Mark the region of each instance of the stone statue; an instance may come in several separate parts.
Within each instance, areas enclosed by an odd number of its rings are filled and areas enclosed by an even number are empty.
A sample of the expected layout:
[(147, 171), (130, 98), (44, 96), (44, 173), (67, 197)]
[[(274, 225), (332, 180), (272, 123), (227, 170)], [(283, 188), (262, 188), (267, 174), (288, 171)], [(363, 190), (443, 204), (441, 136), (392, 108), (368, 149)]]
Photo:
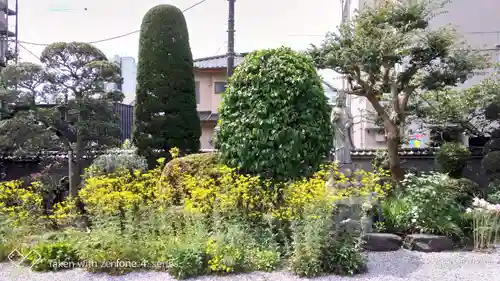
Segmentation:
[[(334, 107), (331, 114), (331, 121), (334, 126), (335, 138), (334, 145), (335, 151), (335, 155), (334, 159), (337, 163), (342, 171), (346, 169), (350, 169), (352, 163), (351, 158), (351, 150), (353, 146), (352, 138), (351, 133), (351, 129), (353, 124), (349, 109), (347, 108), (346, 101), (345, 93), (338, 91), (339, 93)], [(333, 173), (332, 174), (327, 185), (331, 187), (335, 181)]]
[(220, 128), (219, 124), (217, 124), (214, 129), (212, 135), (212, 139), (211, 137), (210, 143), (214, 149), (218, 149), (217, 142), (217, 136), (220, 130)]

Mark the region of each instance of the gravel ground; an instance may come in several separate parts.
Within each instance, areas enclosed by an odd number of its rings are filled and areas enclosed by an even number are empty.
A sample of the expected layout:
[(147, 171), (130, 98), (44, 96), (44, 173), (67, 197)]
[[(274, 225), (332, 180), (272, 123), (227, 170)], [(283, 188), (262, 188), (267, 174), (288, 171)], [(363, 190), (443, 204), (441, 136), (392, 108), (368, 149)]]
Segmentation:
[[(500, 280), (500, 253), (488, 254), (470, 252), (420, 253), (402, 250), (397, 252), (379, 253), (369, 253), (368, 273), (351, 277), (327, 276), (315, 278), (316, 281), (496, 281)], [(0, 268), (0, 281), (144, 281), (165, 281), (176, 280), (165, 273), (155, 272), (136, 272), (121, 276), (110, 276), (106, 274), (92, 274), (80, 269), (68, 270), (55, 273), (35, 273), (26, 268), (19, 268), (8, 263), (1, 263)], [(281, 272), (265, 273), (258, 272), (249, 274), (231, 275), (222, 277), (214, 276), (207, 276), (191, 279), (193, 281), (288, 281), (311, 280), (309, 279), (299, 278), (287, 272)]]

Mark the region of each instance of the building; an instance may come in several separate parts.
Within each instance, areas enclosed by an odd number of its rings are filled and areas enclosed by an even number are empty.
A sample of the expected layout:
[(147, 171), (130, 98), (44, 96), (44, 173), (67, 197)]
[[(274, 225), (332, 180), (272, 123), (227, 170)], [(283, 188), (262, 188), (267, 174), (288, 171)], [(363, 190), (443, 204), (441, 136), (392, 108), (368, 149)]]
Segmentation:
[(135, 99), (136, 91), (136, 87), (137, 65), (135, 59), (132, 57), (122, 57), (115, 55), (111, 60), (119, 65), (121, 70), (121, 75), (123, 79), (123, 84), (119, 85), (115, 83), (108, 83), (105, 88), (108, 90), (116, 89), (121, 91), (124, 93), (125, 97), (123, 101), (124, 104), (131, 104)]
[[(453, 0), (444, 7), (445, 13), (438, 15), (431, 23), (430, 28), (434, 29), (450, 24), (457, 27), (457, 32), (474, 48), (483, 51), (491, 55), (492, 63), (500, 63), (500, 58), (499, 54), (500, 48), (500, 17), (498, 17), (497, 12), (500, 8), (500, 1), (496, 0), (483, 0), (479, 1), (457, 0)], [(368, 117), (368, 112), (373, 112), (373, 108), (365, 98), (359, 98), (355, 97), (351, 99), (351, 111), (354, 118), (353, 133), (353, 139), (355, 148), (362, 149), (373, 149), (385, 147), (385, 138), (383, 128), (374, 124)], [(407, 127), (410, 141), (405, 147), (427, 147), (430, 140), (430, 129), (419, 124), (415, 123)], [(365, 5), (373, 5), (387, 0), (351, 0), (350, 14), (354, 14), (356, 10), (360, 9)], [(468, 87), (482, 80), (485, 76), (476, 76), (460, 87)], [(469, 143), (469, 137), (462, 134), (461, 137), (466, 145)], [(492, 69), (487, 73), (491, 73)]]
[[(221, 100), (221, 95), (225, 90), (227, 82), (227, 55), (218, 55), (220, 56), (215, 56), (197, 59), (194, 60), (194, 68), (196, 88), (197, 109), (200, 117), (202, 131), (202, 135), (200, 139), (201, 149), (213, 149), (213, 144), (212, 142), (214, 129), (217, 123), (219, 117), (218, 110)], [(246, 53), (242, 54), (237, 54), (235, 58), (235, 67), (241, 63)]]
[(133, 105), (121, 103), (115, 103), (115, 112), (118, 113), (120, 125), (121, 133), (121, 137), (120, 139), (122, 143), (127, 139), (131, 140), (132, 138), (133, 121), (134, 107)]
[[(14, 20), (17, 25), (17, 21), (16, 19), (17, 15), (17, 11), (10, 9), (13, 4), (9, 5), (7, 0), (0, 0), (0, 67), (5, 67), (7, 59), (6, 57), (8, 50), (9, 45), (9, 41), (12, 41), (11, 37), (16, 37), (15, 33), (10, 30), (15, 29), (11, 27), (11, 23), (10, 19)], [(16, 3), (15, 1), (11, 1), (11, 3)]]

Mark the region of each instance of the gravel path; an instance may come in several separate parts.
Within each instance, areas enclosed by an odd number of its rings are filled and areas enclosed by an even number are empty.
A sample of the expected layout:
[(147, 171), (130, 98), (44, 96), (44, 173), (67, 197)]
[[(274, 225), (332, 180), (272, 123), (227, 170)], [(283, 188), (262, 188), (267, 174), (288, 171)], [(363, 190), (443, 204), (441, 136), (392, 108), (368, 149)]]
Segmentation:
[[(317, 281), (491, 281), (500, 280), (500, 253), (488, 254), (468, 252), (430, 253), (425, 254), (401, 250), (397, 252), (381, 253), (369, 253), (369, 273), (352, 277), (327, 276), (313, 279)], [(8, 263), (1, 263), (0, 268), (0, 281), (144, 281), (166, 281), (175, 280), (167, 274), (158, 272), (136, 272), (121, 276), (110, 276), (106, 274), (93, 274), (77, 269), (53, 273), (35, 273), (26, 268), (18, 268)], [(194, 281), (295, 281), (310, 279), (299, 278), (286, 272), (263, 273), (257, 272), (255, 273), (226, 276), (222, 277), (208, 276), (192, 279)]]

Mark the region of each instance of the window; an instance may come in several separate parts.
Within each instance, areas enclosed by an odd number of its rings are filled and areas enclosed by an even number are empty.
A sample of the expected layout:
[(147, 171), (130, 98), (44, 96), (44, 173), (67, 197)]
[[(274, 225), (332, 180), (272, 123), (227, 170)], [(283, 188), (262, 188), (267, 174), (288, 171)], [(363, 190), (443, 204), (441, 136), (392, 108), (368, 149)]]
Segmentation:
[(214, 84), (215, 90), (215, 94), (220, 94), (224, 92), (226, 88), (227, 83), (225, 82), (215, 82)]
[(195, 81), (196, 95), (196, 103), (199, 104), (200, 102), (200, 83), (198, 80), (196, 83)]

